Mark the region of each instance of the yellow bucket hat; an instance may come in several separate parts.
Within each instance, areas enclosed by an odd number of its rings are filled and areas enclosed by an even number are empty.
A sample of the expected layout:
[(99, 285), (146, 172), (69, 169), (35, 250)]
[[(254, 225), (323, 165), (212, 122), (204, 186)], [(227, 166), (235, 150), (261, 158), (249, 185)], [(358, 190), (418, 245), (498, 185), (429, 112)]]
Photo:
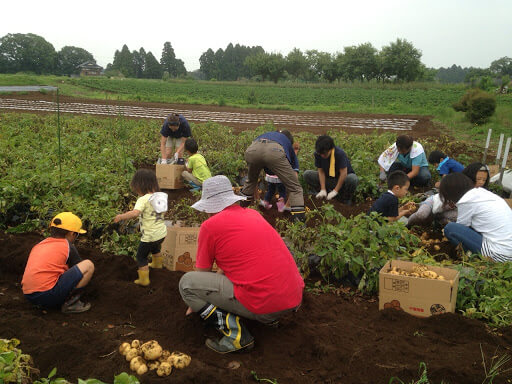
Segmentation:
[(51, 222), (50, 226), (60, 228), (68, 231), (75, 232), (82, 234), (86, 233), (86, 231), (82, 229), (82, 223), (81, 219), (77, 216), (70, 212), (62, 212), (54, 217)]

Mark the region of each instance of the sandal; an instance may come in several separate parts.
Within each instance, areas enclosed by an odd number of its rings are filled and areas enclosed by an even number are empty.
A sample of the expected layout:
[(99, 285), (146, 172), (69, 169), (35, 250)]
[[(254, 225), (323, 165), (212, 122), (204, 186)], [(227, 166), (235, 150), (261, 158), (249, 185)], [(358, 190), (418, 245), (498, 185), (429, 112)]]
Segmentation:
[(64, 304), (61, 309), (62, 313), (81, 313), (87, 311), (91, 308), (91, 304), (89, 303), (85, 303), (79, 300), (78, 300), (71, 304)]

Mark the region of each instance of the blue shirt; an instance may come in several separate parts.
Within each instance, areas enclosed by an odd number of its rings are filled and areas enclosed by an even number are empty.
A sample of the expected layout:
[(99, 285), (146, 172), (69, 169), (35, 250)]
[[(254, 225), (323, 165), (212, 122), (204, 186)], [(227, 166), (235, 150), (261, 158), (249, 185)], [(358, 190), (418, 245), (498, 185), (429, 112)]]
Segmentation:
[(177, 138), (187, 137), (191, 137), (191, 130), (188, 122), (183, 115), (179, 114), (179, 125), (177, 131), (171, 131), (167, 117), (165, 120), (160, 132), (162, 136), (166, 137)]
[(428, 163), (427, 158), (424, 151), (421, 155), (420, 155), (412, 159), (410, 157), (410, 153), (409, 151), (406, 155), (400, 154), (398, 156), (397, 160), (404, 165), (407, 169), (412, 169), (412, 166), (427, 167), (428, 167)]
[(370, 209), (368, 213), (374, 212), (378, 212), (384, 217), (397, 217), (399, 213), (398, 214), (399, 208), (399, 201), (397, 197), (391, 193), (392, 192), (387, 191), (380, 196), (373, 204)]
[(464, 166), (455, 160), (450, 158), (447, 156), (439, 165), (436, 170), (438, 170), (440, 175), (445, 175), (456, 172), (461, 172), (464, 170)]
[[(259, 136), (254, 140), (263, 139), (267, 139), (276, 142), (282, 146), (285, 152), (286, 156), (292, 167), (295, 171), (299, 172), (299, 163), (291, 142), (285, 135), (281, 133), (276, 131), (268, 132)], [(265, 172), (270, 175), (273, 175), (273, 172), (266, 168), (265, 167)]]
[[(335, 147), (335, 153), (334, 151), (335, 161), (335, 178), (339, 177), (339, 169), (347, 168), (347, 174), (355, 173), (351, 166), (350, 160), (344, 151), (340, 147)], [(329, 177), (330, 161), (330, 155), (327, 159), (322, 158), (319, 154), (315, 153), (315, 166), (322, 169), (327, 177)]]

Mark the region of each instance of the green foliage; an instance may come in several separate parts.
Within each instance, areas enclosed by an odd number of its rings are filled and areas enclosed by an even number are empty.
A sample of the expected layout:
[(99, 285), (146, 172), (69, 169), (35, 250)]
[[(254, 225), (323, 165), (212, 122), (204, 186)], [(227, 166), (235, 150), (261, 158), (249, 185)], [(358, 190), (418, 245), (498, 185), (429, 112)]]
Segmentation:
[(82, 48), (71, 46), (64, 46), (57, 54), (57, 72), (62, 75), (78, 74), (80, 70), (78, 66), (88, 61), (92, 61), (95, 62), (93, 55), (84, 49)]
[[(427, 371), (427, 367), (425, 363), (421, 361), (419, 369), (419, 373), (420, 377), (416, 380), (411, 381), (410, 384), (433, 384), (428, 378)], [(389, 384), (397, 383), (400, 384), (406, 384), (406, 383), (397, 377), (393, 377), (389, 380)], [(445, 383), (442, 380), (441, 384)]]
[(492, 95), (479, 89), (474, 88), (466, 92), (460, 100), (452, 105), (455, 110), (465, 112), (468, 120), (474, 124), (482, 124), (488, 121), (489, 119), (494, 113), (496, 109), (496, 98)]
[[(50, 373), (47, 378), (41, 378), (33, 382), (35, 384), (70, 384), (70, 382), (65, 379), (61, 378), (54, 378), (57, 370), (55, 367)], [(115, 376), (114, 379), (113, 384), (140, 384), (139, 380), (136, 377), (125, 372)], [(90, 378), (85, 380), (78, 378), (78, 384), (107, 384), (95, 378)]]
[(31, 33), (25, 34), (18, 33), (14, 34), (10, 33), (0, 38), (0, 73), (15, 73), (25, 71), (39, 74), (44, 73), (51, 73), (55, 70), (56, 52), (52, 44), (48, 42), (42, 37)]
[(0, 383), (27, 383), (31, 381), (31, 375), (38, 371), (32, 367), (32, 360), (29, 354), (25, 354), (17, 347), (21, 342), (16, 339), (0, 339)]

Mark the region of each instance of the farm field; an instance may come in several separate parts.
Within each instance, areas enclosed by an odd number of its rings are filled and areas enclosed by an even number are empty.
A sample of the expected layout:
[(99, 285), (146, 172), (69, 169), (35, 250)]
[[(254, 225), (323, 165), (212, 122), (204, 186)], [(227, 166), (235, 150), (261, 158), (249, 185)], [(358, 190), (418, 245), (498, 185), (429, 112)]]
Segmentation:
[[(21, 338), (23, 351), (31, 355), (44, 377), (56, 366), (59, 375), (70, 379), (93, 377), (109, 382), (115, 374), (129, 370), (127, 362), (116, 352), (121, 342), (138, 338), (143, 340), (156, 339), (168, 347), (192, 355), (192, 363), (188, 368), (172, 373), (171, 380), (182, 383), (207, 382), (245, 383), (256, 382), (251, 371), (261, 378), (275, 379), (277, 383), (387, 383), (393, 375), (406, 382), (419, 378), (420, 363), (425, 362), (431, 382), (482, 383), (491, 360), (512, 353), (512, 267), (505, 265), (494, 266), (477, 258), (465, 260), (446, 242), (437, 254), (420, 240), (418, 233), (406, 231), (400, 224), (390, 225), (385, 237), (373, 236), (365, 229), (372, 223), (362, 215), (383, 189), (378, 180), (377, 155), (396, 138), (397, 132), (351, 129), (321, 125), (293, 125), (293, 131), (301, 146), (299, 158), (302, 171), (314, 168), (312, 156), (316, 135), (327, 132), (345, 149), (360, 180), (354, 206), (322, 204), (311, 198), (306, 199), (312, 222), (305, 229), (279, 220), (276, 212), (262, 212), (265, 218), (290, 240), (292, 250), (300, 261), (311, 252), (328, 251), (323, 232), (332, 224), (347, 243), (351, 238), (356, 251), (326, 268), (333, 268), (351, 261), (364, 261), (366, 284), (359, 285), (363, 293), (324, 274), (311, 274), (301, 311), (285, 318), (277, 330), (249, 321), (249, 326), (256, 339), (255, 349), (249, 353), (220, 356), (205, 348), (201, 321), (195, 317), (184, 318), (185, 307), (177, 290), (180, 272), (152, 271), (152, 287), (146, 291), (133, 284), (136, 266), (132, 258), (138, 239), (131, 228), (110, 224), (114, 215), (133, 206), (136, 197), (129, 191), (129, 181), (136, 168), (152, 167), (158, 155), (158, 132), (162, 121), (132, 118), (117, 114), (107, 117), (63, 113), (60, 118), (60, 148), (58, 142), (56, 117), (51, 113), (22, 113), (2, 110), (0, 121), (0, 250), (0, 338)], [(41, 240), (49, 218), (62, 209), (71, 210), (83, 218), (89, 234), (77, 243), (81, 255), (94, 261), (97, 270), (85, 297), (93, 304), (91, 311), (75, 316), (37, 310), (28, 304), (21, 293), (19, 283), (30, 248)], [(392, 310), (378, 311), (375, 268), (398, 255), (411, 260), (448, 265), (461, 271), (465, 283), (459, 288), (458, 313), (420, 319)], [(202, 122), (198, 119), (192, 127), (201, 151), (209, 161), (213, 174), (226, 174), (236, 185), (246, 169), (243, 152), (257, 134), (276, 128), (272, 123), (238, 124)], [(441, 149), (465, 164), (481, 158), (481, 148), (455, 139), (445, 134), (426, 117), (416, 116), (418, 123), (412, 126), (413, 135), (420, 138), (427, 150)], [(186, 190), (169, 192), (169, 218), (197, 226), (204, 218), (188, 207), (199, 197)], [(494, 383), (512, 382), (511, 371), (495, 378)], [(197, 110), (230, 112), (229, 108), (197, 106)], [(142, 383), (162, 382), (153, 373), (142, 377)], [(240, 369), (228, 370), (226, 364), (234, 360), (241, 363)], [(147, 103), (115, 102), (120, 105), (148, 107)], [(149, 107), (172, 108), (160, 102)], [(375, 245), (386, 252), (371, 252)], [(278, 111), (286, 117), (293, 114), (287, 111)]]

